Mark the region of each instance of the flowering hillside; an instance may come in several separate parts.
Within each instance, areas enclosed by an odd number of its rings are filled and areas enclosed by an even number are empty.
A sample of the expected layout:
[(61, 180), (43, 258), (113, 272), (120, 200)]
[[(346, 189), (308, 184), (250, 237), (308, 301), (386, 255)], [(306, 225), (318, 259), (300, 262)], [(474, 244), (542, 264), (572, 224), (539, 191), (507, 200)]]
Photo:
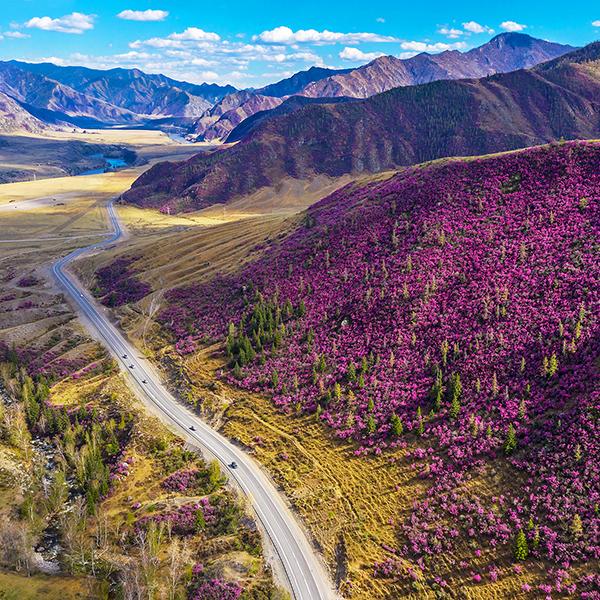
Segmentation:
[[(441, 553), (451, 565), (458, 547), (479, 556), (482, 551), (510, 552), (516, 561), (532, 555), (562, 566), (549, 572), (550, 587), (598, 591), (598, 579), (570, 579), (570, 566), (600, 559), (600, 449), (598, 365), (598, 308), (600, 272), (598, 252), (600, 181), (600, 146), (589, 143), (567, 143), (489, 158), (406, 169), (387, 181), (343, 188), (308, 210), (303, 225), (236, 276), (217, 279), (206, 285), (173, 290), (161, 319), (177, 341), (179, 352), (191, 352), (205, 339), (223, 339), (231, 370), (227, 376), (243, 388), (270, 393), (281, 409), (313, 412), (341, 438), (356, 439), (357, 454), (382, 452), (391, 447), (407, 448), (422, 478), (432, 485), (428, 500), (414, 505), (411, 516), (399, 527), (398, 547), (390, 550), (390, 562), (375, 567), (377, 577), (408, 578), (436, 574), (436, 563), (427, 557)], [(507, 468), (508, 482), (493, 496), (478, 495), (469, 481), (493, 474)], [(473, 582), (498, 578), (498, 570), (492, 565), (489, 573), (473, 573)], [(416, 560), (420, 574), (403, 568), (402, 556)], [(469, 573), (469, 561), (461, 561), (454, 569)]]
[(131, 264), (135, 261), (135, 257), (122, 257), (107, 266), (100, 269), (96, 272), (96, 285), (93, 291), (96, 296), (100, 298), (102, 303), (107, 306), (116, 307), (132, 302), (138, 301), (152, 291), (150, 285), (137, 279), (134, 271), (130, 268)]

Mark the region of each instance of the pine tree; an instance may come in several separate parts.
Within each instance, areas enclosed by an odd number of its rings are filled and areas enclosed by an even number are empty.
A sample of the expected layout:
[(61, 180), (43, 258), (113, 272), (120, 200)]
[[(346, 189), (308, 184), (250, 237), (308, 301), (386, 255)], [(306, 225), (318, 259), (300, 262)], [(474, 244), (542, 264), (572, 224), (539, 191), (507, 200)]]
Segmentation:
[(195, 516), (194, 525), (195, 531), (199, 533), (199, 532), (203, 531), (206, 527), (206, 523), (204, 515), (202, 509), (198, 509), (196, 512)]
[(460, 380), (460, 376), (458, 373), (454, 373), (451, 379), (451, 384), (450, 388), (451, 400), (450, 415), (454, 420), (458, 415), (461, 408), (460, 402), (460, 398), (462, 394), (462, 385)]
[(575, 514), (572, 520), (571, 527), (571, 531), (574, 538), (580, 538), (583, 533), (583, 526), (581, 518), (579, 514)]
[(371, 434), (375, 433), (376, 429), (376, 423), (375, 419), (373, 415), (369, 415), (367, 419), (367, 431), (370, 435)]
[(243, 374), (239, 363), (237, 361), (234, 366), (233, 373), (234, 377), (239, 380), (242, 379)]
[(507, 455), (512, 454), (517, 447), (517, 441), (516, 432), (514, 427), (512, 423), (509, 426), (506, 439), (504, 446), (504, 450)]
[(417, 428), (417, 432), (420, 437), (424, 434), (424, 425), (422, 417), (422, 414), (420, 406), (419, 406), (417, 410), (417, 422), (418, 420)]
[(297, 315), (301, 318), (305, 316), (306, 312), (306, 307), (304, 301), (305, 300), (300, 300), (297, 311)]
[(558, 362), (556, 354), (557, 353), (553, 353), (550, 358), (548, 362), (548, 369), (547, 371), (548, 377), (552, 377), (555, 375), (558, 370)]
[(391, 417), (391, 430), (392, 434), (396, 437), (400, 437), (403, 432), (403, 425), (401, 420), (399, 416), (394, 413)]
[(535, 527), (532, 545), (535, 550), (539, 547), (540, 540), (540, 536), (539, 527)]
[(515, 560), (520, 561), (526, 560), (529, 554), (529, 550), (527, 540), (525, 535), (522, 529), (518, 533), (515, 540), (514, 549), (514, 554)]
[(334, 388), (333, 395), (336, 400), (339, 400), (341, 397), (342, 393), (340, 384), (336, 382), (334, 385)]
[(348, 381), (352, 383), (356, 381), (357, 376), (356, 373), (356, 369), (353, 363), (350, 363), (347, 370), (347, 377)]
[(431, 390), (431, 398), (433, 402), (434, 409), (436, 412), (440, 410), (442, 402), (444, 389), (443, 382), (443, 378), (442, 371), (438, 366), (436, 368), (435, 380)]
[(518, 415), (520, 420), (524, 420), (526, 415), (526, 404), (524, 399), (521, 399), (519, 406), (519, 408)]

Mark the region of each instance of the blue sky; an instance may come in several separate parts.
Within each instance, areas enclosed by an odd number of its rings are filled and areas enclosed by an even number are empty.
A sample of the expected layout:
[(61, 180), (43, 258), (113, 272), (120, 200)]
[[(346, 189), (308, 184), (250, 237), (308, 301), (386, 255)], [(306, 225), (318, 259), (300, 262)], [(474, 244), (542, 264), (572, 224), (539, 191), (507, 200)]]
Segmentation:
[(556, 0), (486, 2), (471, 0), (453, 2), (434, 0), (423, 2), (336, 0), (263, 0), (259, 3), (248, 0), (213, 0), (209, 2), (172, 0), (146, 2), (140, 1), (6, 0), (0, 18), (0, 58), (84, 65), (96, 68), (131, 67), (195, 82), (231, 83), (237, 87), (260, 86), (314, 65), (337, 67), (358, 66), (382, 54), (407, 57), (421, 51), (438, 52), (447, 49), (465, 50), (480, 45), (501, 31), (522, 31), (536, 37), (576, 45), (583, 45), (600, 38), (600, 6), (596, 0), (584, 0), (571, 4)]

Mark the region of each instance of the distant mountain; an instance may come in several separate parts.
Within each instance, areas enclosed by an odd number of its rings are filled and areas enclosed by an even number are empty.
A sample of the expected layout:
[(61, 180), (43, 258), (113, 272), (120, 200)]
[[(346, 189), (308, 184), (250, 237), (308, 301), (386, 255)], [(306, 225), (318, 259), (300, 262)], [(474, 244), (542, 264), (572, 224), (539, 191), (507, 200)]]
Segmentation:
[(257, 93), (262, 95), (280, 97), (288, 96), (300, 93), (311, 83), (333, 76), (340, 76), (349, 73), (355, 69), (331, 69), (319, 67), (311, 67), (309, 70), (299, 72), (290, 77), (256, 90)]
[(80, 119), (92, 118), (93, 124), (126, 125), (141, 123), (153, 117), (191, 117), (199, 115), (223, 97), (236, 90), (231, 86), (221, 86), (205, 84), (199, 85), (176, 81), (162, 75), (148, 75), (136, 69), (95, 70), (82, 67), (62, 67), (48, 63), (32, 64), (15, 61), (0, 62), (0, 90), (30, 109), (49, 112), (39, 113), (51, 120), (53, 114), (57, 119), (64, 120), (80, 125)]
[(236, 142), (241, 140), (251, 133), (267, 120), (276, 117), (287, 115), (310, 104), (329, 104), (343, 102), (357, 101), (357, 99), (344, 97), (330, 98), (313, 98), (302, 96), (291, 96), (278, 106), (271, 109), (262, 110), (248, 117), (233, 129), (227, 138), (227, 142)]
[(256, 113), (272, 109), (282, 103), (282, 99), (275, 97), (266, 96), (247, 90), (235, 92), (226, 96), (206, 111), (189, 129), (189, 134), (199, 140), (207, 141), (226, 140), (233, 129), (246, 119)]
[(0, 133), (6, 133), (20, 131), (39, 133), (50, 128), (49, 126), (36, 118), (23, 108), (14, 100), (0, 91)]
[[(464, 53), (454, 50), (433, 55), (422, 53), (409, 59), (400, 59), (393, 56), (383, 56), (362, 67), (337, 71), (317, 67), (296, 74), (289, 78), (255, 91), (263, 95), (273, 95), (277, 97), (296, 95), (314, 98), (365, 98), (397, 87), (427, 83), (442, 79), (478, 78), (497, 73), (527, 68), (572, 51), (574, 47), (543, 41), (521, 33), (505, 33), (497, 36), (484, 45)], [(268, 113), (260, 112), (260, 121), (278, 115), (281, 111)], [(237, 129), (235, 139), (240, 139), (240, 132), (245, 129), (241, 126)], [(297, 107), (299, 104), (290, 104), (287, 108)], [(236, 141), (230, 136), (227, 141)], [(247, 111), (251, 117), (253, 111)]]
[(364, 66), (345, 74), (338, 74), (307, 85), (301, 94), (312, 97), (329, 97), (342, 96), (364, 98), (401, 86), (416, 85), (442, 79), (480, 78), (489, 75), (527, 68), (572, 51), (574, 47), (545, 41), (520, 33), (502, 33), (482, 46), (463, 53), (455, 50), (434, 54), (422, 53), (408, 59), (400, 59), (393, 56), (386, 56), (379, 58)]
[(283, 117), (266, 120), (252, 134), (230, 149), (208, 156), (198, 155), (183, 163), (155, 166), (141, 176), (124, 196), (127, 201), (145, 206), (169, 207), (173, 210), (192, 210), (250, 193), (288, 177), (307, 178), (319, 173), (336, 176), (348, 173), (374, 172), (422, 162), (445, 156), (477, 155), (529, 146), (562, 138), (592, 138), (600, 136), (600, 42), (536, 68), (471, 80), (441, 81), (410, 87), (401, 87), (365, 100), (332, 104), (307, 105)]

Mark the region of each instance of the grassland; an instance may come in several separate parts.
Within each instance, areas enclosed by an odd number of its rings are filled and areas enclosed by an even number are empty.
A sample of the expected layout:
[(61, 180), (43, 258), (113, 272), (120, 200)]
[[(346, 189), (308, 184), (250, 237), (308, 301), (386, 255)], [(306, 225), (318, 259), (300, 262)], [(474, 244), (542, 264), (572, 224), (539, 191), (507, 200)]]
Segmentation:
[[(84, 132), (75, 130), (71, 132), (49, 132), (42, 134), (20, 133), (0, 135), (0, 182), (13, 182), (62, 177), (71, 173), (96, 168), (100, 165), (97, 156), (110, 148), (120, 147), (134, 151), (137, 156), (136, 164), (151, 162), (157, 157), (163, 156), (167, 147), (170, 155), (177, 160), (189, 156), (193, 149), (189, 146), (177, 143), (161, 132), (154, 131), (106, 130), (88, 130)], [(197, 153), (204, 148), (194, 147), (193, 153)]]

